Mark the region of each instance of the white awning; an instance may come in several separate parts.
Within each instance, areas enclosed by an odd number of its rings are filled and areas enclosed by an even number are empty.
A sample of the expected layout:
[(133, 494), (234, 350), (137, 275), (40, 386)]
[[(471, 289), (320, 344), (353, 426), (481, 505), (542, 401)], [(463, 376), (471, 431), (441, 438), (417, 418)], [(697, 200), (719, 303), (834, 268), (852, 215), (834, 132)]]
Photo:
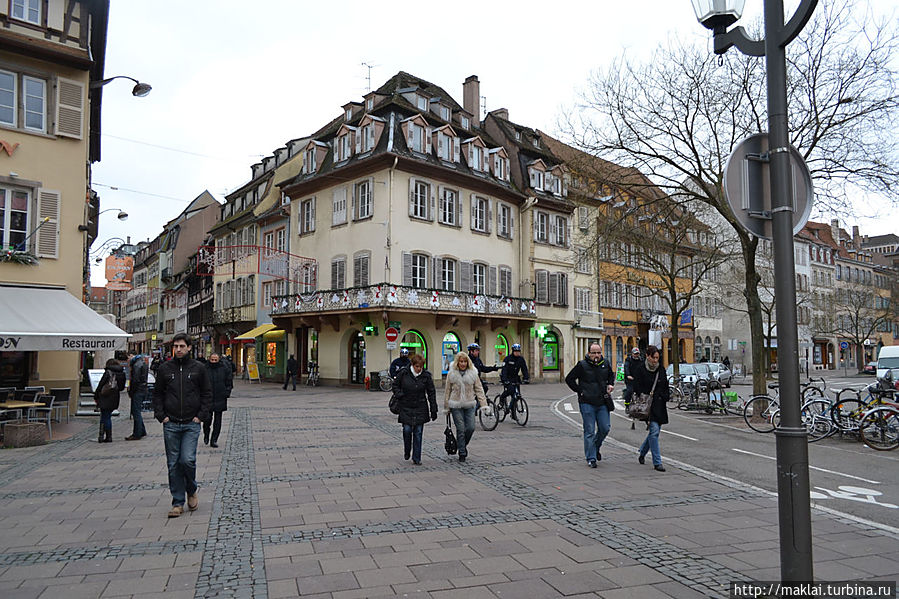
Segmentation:
[(27, 286), (0, 285), (0, 351), (81, 351), (126, 349), (130, 335), (102, 317), (69, 293), (65, 289)]

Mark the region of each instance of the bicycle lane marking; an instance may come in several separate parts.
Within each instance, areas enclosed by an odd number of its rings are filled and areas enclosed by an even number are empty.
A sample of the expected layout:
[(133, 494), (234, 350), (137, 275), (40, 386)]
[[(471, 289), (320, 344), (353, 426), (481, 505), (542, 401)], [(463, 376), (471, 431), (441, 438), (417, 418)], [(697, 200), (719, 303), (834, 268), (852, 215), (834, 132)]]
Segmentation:
[[(686, 471), (711, 481), (733, 488), (752, 491), (776, 500), (778, 496), (777, 492), (703, 469), (672, 458), (666, 458), (666, 462)], [(864, 518), (823, 505), (819, 502), (817, 497), (810, 497), (812, 508), (835, 517), (850, 521), (865, 527), (873, 528), (891, 535), (899, 540), (899, 528)], [(565, 400), (575, 396), (571, 394), (551, 403), (551, 412), (560, 418), (566, 421), (578, 430), (582, 430), (582, 424), (562, 412), (557, 406)], [(604, 442), (635, 453), (639, 451), (637, 447), (617, 440), (608, 436)]]
[[(809, 465), (809, 469), (845, 477), (873, 484), (881, 484), (881, 482), (868, 479), (832, 470)], [(745, 450), (734, 448), (732, 448), (732, 451), (766, 459), (776, 461), (776, 457), (756, 453)]]

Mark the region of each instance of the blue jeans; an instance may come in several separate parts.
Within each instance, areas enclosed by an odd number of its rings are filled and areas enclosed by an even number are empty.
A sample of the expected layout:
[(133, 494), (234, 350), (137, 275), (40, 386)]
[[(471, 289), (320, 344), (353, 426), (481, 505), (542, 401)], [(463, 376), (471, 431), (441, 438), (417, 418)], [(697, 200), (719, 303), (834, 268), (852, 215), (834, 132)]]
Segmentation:
[(114, 410), (100, 410), (100, 422), (103, 427), (107, 430), (112, 431), (112, 422), (111, 417)]
[(610, 416), (606, 405), (598, 406), (586, 403), (579, 403), (580, 412), (582, 417), (584, 430), (583, 434), (585, 457), (588, 462), (593, 461), (597, 459), (597, 454), (605, 438), (608, 434), (610, 430)]
[(297, 377), (296, 373), (288, 373), (285, 377), (285, 381), (283, 387), (286, 391), (288, 383), (292, 381), (293, 390), (296, 390)]
[(193, 495), (197, 492), (196, 475), (196, 453), (201, 426), (200, 422), (175, 423), (171, 421), (163, 424), (169, 483), (173, 506), (183, 505), (186, 500), (186, 495)]
[(403, 430), (404, 450), (406, 454), (411, 453), (413, 461), (421, 462), (422, 437), (424, 424), (413, 425), (403, 424)]
[(148, 391), (144, 390), (142, 391), (137, 391), (131, 399), (131, 413), (133, 421), (133, 430), (132, 435), (138, 438), (146, 436), (146, 431), (142, 416), (142, 408), (143, 402), (146, 398)]
[(458, 454), (461, 458), (468, 456), (467, 446), (473, 435), (475, 428), (475, 418), (476, 406), (469, 408), (454, 408), (450, 410), (456, 431)]
[(659, 441), (659, 438), (661, 426), (658, 422), (650, 421), (649, 424), (649, 432), (646, 438), (642, 444), (639, 451), (641, 456), (645, 456), (648, 451), (651, 451), (653, 465), (662, 465)]

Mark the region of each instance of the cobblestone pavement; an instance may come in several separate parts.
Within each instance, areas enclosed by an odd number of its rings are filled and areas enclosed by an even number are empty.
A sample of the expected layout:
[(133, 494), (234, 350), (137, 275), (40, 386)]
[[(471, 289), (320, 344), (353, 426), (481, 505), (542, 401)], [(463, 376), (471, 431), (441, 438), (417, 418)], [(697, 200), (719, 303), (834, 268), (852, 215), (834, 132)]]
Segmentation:
[[(121, 440), (130, 428), (127, 421), (117, 423), (115, 444), (96, 444), (93, 426), (67, 440), (36, 448), (0, 451), (0, 598), (197, 597), (285, 597), (350, 598), (399, 597), (533, 598), (550, 597), (656, 598), (727, 597), (729, 580), (775, 580), (780, 576), (776, 499), (753, 489), (720, 483), (672, 466), (663, 475), (637, 463), (634, 454), (618, 444), (607, 443), (597, 470), (584, 465), (580, 432), (550, 413), (550, 402), (568, 393), (562, 385), (533, 385), (525, 389), (532, 412), (526, 428), (507, 421), (490, 433), (477, 430), (464, 465), (443, 452), (443, 418), (425, 427), (422, 466), (403, 460), (400, 427), (386, 409), (388, 394), (329, 388), (284, 391), (277, 385), (237, 383), (218, 450), (201, 444), (198, 455), (200, 509), (171, 520), (165, 516), (170, 504), (160, 426), (150, 421), (148, 437), (136, 443)], [(818, 511), (813, 513), (815, 573), (822, 580), (899, 578), (899, 553), (896, 536)]]

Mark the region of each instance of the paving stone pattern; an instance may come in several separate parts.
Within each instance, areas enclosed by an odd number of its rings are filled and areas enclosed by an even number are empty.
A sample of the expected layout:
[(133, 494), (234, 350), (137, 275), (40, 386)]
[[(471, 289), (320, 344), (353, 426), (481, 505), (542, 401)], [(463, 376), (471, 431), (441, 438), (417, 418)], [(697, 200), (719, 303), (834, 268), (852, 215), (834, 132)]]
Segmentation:
[[(633, 455), (611, 444), (597, 470), (584, 467), (579, 433), (549, 413), (549, 400), (567, 393), (560, 384), (530, 387), (531, 421), (526, 428), (504, 423), (494, 432), (476, 431), (465, 465), (443, 452), (442, 420), (426, 427), (422, 466), (403, 460), (400, 427), (386, 409), (386, 394), (329, 388), (283, 392), (279, 386), (238, 383), (228, 405), (219, 450), (199, 445), (200, 509), (171, 520), (164, 516), (171, 502), (166, 480), (161, 428), (148, 420), (149, 437), (137, 443), (96, 444), (93, 426), (67, 440), (41, 447), (0, 451), (0, 598), (100, 597), (182, 598), (253, 597), (262, 599), (300, 596), (339, 599), (390, 597), (536, 598), (541, 597), (666, 598), (725, 597), (730, 580), (779, 578), (776, 500), (748, 489), (720, 484), (671, 466), (664, 476), (637, 465)], [(814, 517), (816, 572), (832, 579), (897, 578), (899, 558), (895, 537), (815, 511)]]

